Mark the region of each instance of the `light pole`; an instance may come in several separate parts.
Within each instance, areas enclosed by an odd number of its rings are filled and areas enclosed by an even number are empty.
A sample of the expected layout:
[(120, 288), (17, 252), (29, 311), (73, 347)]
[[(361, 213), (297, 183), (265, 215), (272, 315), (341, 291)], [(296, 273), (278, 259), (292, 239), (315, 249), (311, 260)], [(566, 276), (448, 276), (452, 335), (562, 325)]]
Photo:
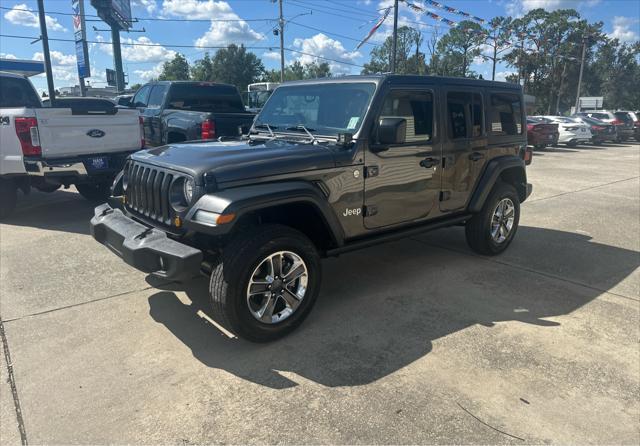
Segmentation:
[(397, 37), (398, 11), (398, 0), (394, 0), (394, 21), (393, 30), (392, 47), (391, 64), (390, 69), (391, 73), (395, 73), (396, 69), (396, 59)]
[(52, 74), (52, 69), (49, 46), (45, 15), (44, 6), (44, 0), (38, 0), (37, 2), (38, 8), (39, 22), (43, 47), (43, 55), (46, 72), (47, 83), (50, 102), (52, 106), (54, 106), (55, 100), (55, 91)]
[(583, 74), (584, 63), (586, 50), (586, 44), (587, 38), (586, 34), (583, 34), (582, 43), (583, 43), (581, 61), (577, 89), (575, 107), (575, 113), (579, 112), (580, 100), (580, 95), (581, 85)]
[(283, 0), (279, 0), (279, 26), (280, 48), (280, 68), (281, 66), (280, 75), (280, 81), (284, 82), (285, 63), (284, 52), (284, 29), (283, 6)]

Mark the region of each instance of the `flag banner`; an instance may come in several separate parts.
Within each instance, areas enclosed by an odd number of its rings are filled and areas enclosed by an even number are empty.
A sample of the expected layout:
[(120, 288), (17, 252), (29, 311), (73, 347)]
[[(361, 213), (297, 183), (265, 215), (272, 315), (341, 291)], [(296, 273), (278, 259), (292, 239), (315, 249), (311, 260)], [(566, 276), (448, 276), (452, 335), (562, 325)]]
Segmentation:
[[(484, 24), (485, 20), (481, 18), (470, 14), (464, 11), (443, 4), (433, 0), (424, 0), (425, 4), (430, 5), (448, 12), (454, 14), (469, 18), (479, 23)], [(437, 20), (439, 20), (449, 24), (454, 22), (447, 19), (443, 19), (436, 15), (438, 18), (432, 16), (431, 13), (421, 6), (409, 2), (405, 0), (401, 0), (414, 11), (424, 13)]]
[(385, 11), (383, 15), (373, 27), (369, 32), (367, 36), (356, 46), (356, 50), (357, 50), (372, 37), (379, 28), (384, 22), (388, 16), (391, 10), (391, 6), (385, 10)]

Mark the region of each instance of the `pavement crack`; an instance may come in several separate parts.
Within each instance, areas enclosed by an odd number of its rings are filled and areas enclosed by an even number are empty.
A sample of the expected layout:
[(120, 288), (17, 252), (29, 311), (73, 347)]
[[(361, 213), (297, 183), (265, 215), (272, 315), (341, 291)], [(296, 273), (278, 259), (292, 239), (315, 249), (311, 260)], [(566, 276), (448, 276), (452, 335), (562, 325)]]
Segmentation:
[(636, 302), (640, 302), (640, 299), (592, 286), (579, 281), (569, 279), (523, 266), (497, 260), (472, 253), (466, 252), (446, 246), (431, 243), (415, 238), (409, 238), (412, 240), (430, 246), (446, 250), (467, 256), (477, 258), (489, 262), (505, 266), (535, 274), (548, 278), (568, 283), (586, 288), (603, 293), (607, 293), (611, 295)]
[(638, 175), (634, 177), (626, 178), (627, 179), (618, 180), (585, 188), (572, 191), (565, 192), (550, 196), (546, 197), (542, 197), (537, 199), (528, 200), (524, 203), (531, 203), (551, 199), (558, 197), (576, 193), (594, 189), (604, 187), (615, 184), (640, 178)]
[(5, 360), (7, 365), (8, 381), (11, 390), (18, 427), (20, 434), (22, 445), (28, 445), (27, 436), (22, 411), (18, 395), (17, 388), (13, 371), (13, 364), (11, 358), (9, 347), (5, 332), (4, 324), (0, 316), (0, 337), (2, 341)]
[(487, 423), (479, 418), (464, 407), (458, 402), (455, 403), (465, 412), (477, 421), (493, 430), (502, 434), (521, 441), (525, 441), (526, 440), (522, 438), (511, 434), (501, 430)]
[(28, 318), (42, 315), (89, 304), (106, 300), (119, 297), (125, 296), (130, 294), (148, 290), (159, 286), (163, 286), (175, 283), (174, 281), (168, 281), (166, 282), (158, 283), (157, 286), (149, 286), (139, 289), (131, 290), (111, 295), (82, 302), (59, 307), (46, 310), (4, 320), (4, 322), (12, 322)]

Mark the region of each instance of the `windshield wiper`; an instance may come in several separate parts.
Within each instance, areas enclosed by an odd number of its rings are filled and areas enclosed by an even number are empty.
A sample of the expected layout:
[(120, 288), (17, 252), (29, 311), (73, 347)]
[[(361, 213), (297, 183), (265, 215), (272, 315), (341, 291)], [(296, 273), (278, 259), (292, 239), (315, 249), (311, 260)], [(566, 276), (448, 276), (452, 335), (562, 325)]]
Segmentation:
[(306, 132), (309, 137), (311, 138), (313, 144), (314, 143), (318, 140), (317, 139), (311, 132), (316, 131), (315, 129), (309, 128), (308, 128), (302, 124), (298, 124), (298, 125), (290, 127), (287, 127), (286, 130), (291, 130), (302, 131)]
[(254, 125), (254, 128), (267, 129), (270, 135), (270, 136), (275, 138), (276, 135), (274, 134), (273, 129), (277, 129), (279, 127), (275, 126), (270, 126), (269, 124), (263, 123), (265, 124), (258, 124)]

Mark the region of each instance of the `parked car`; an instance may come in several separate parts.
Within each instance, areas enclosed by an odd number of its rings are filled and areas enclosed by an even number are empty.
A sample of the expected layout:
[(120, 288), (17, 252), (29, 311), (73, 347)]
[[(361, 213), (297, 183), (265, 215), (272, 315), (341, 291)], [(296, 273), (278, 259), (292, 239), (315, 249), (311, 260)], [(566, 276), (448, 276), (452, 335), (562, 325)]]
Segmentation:
[(581, 143), (589, 142), (591, 140), (592, 136), (588, 125), (582, 122), (578, 122), (574, 119), (560, 116), (543, 116), (541, 117), (548, 120), (552, 123), (557, 123), (558, 125), (559, 134), (558, 143), (563, 143), (570, 147), (573, 147)]
[(588, 125), (592, 134), (592, 142), (595, 144), (600, 144), (606, 141), (616, 142), (618, 138), (615, 125), (593, 118), (575, 115), (571, 117), (578, 122), (584, 123)]
[(117, 173), (122, 170), (126, 156), (144, 146), (138, 112), (134, 110), (119, 110), (112, 105), (108, 107), (93, 107), (90, 100), (84, 98), (64, 99), (55, 102), (53, 107), (44, 108), (35, 89), (26, 77), (0, 71), (0, 218), (10, 215), (17, 203), (17, 191), (22, 190), (26, 195), (32, 187), (45, 192), (52, 192), (63, 186), (74, 184), (81, 195), (90, 200), (105, 200), (109, 195), (110, 187)]
[(640, 115), (639, 112), (629, 111), (618, 111), (614, 113), (621, 121), (627, 122), (631, 121), (633, 124), (633, 137), (638, 141), (640, 141), (640, 123), (639, 119)]
[(542, 149), (548, 146), (554, 146), (557, 144), (559, 136), (558, 125), (557, 123), (551, 123), (544, 120), (528, 117), (527, 120), (527, 143), (537, 149)]
[(598, 119), (602, 121), (610, 123), (616, 126), (617, 140), (616, 142), (622, 142), (634, 136), (633, 123), (631, 122), (626, 122), (620, 119), (614, 112), (605, 110), (588, 110), (576, 113), (579, 116), (585, 116)]
[(526, 126), (523, 92), (518, 84), (470, 79), (421, 76), (378, 75), (341, 77), (286, 83), (277, 88), (257, 116), (248, 138), (231, 141), (173, 144), (132, 155), (115, 183), (110, 203), (97, 207), (91, 223), (92, 236), (132, 266), (165, 279), (188, 280), (202, 270), (210, 272), (210, 295), (215, 317), (225, 328), (256, 343), (273, 340), (295, 329), (309, 313), (320, 291), (322, 256), (333, 256), (446, 226), (465, 224), (467, 243), (480, 254), (495, 255), (504, 251), (515, 237), (520, 215), (520, 205), (531, 193), (524, 166), (531, 162), (531, 150), (526, 148)]
[(222, 137), (235, 137), (248, 132), (255, 114), (246, 112), (240, 94), (235, 86), (208, 82), (172, 81), (160, 81), (147, 84), (139, 89), (131, 100), (129, 107), (137, 108), (143, 117), (145, 138), (149, 146), (160, 146), (164, 144), (203, 139), (216, 139)]
[[(87, 97), (58, 97), (55, 101), (55, 107), (60, 108), (72, 108), (76, 110), (83, 109), (101, 114), (104, 112), (111, 111), (116, 105), (114, 101), (105, 98)], [(49, 98), (42, 100), (43, 107), (51, 108), (51, 102)]]

